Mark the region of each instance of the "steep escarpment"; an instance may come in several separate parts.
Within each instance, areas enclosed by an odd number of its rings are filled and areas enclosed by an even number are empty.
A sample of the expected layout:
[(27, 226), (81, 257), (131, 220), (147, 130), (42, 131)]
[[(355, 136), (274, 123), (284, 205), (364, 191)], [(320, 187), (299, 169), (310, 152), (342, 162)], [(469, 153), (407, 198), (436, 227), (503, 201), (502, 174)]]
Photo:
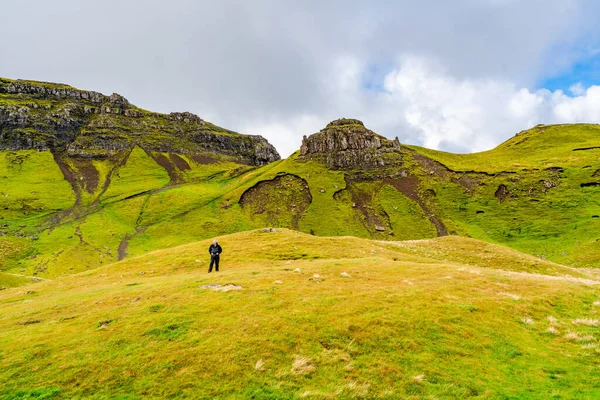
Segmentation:
[(128, 100), (119, 94), (107, 96), (97, 92), (80, 90), (62, 84), (14, 80), (0, 78), (0, 150), (50, 150), (64, 153), (69, 156), (85, 158), (106, 158), (137, 146), (149, 152), (166, 152), (193, 156), (215, 154), (235, 162), (251, 165), (263, 165), (281, 158), (275, 148), (260, 136), (243, 135), (216, 126), (189, 112), (164, 114), (149, 112), (130, 104)]
[(397, 165), (401, 162), (400, 145), (397, 139), (391, 141), (367, 129), (361, 121), (354, 119), (347, 119), (343, 118), (331, 122), (321, 131), (308, 137), (304, 136), (300, 152), (302, 159), (321, 161), (331, 168), (338, 169), (372, 169)]

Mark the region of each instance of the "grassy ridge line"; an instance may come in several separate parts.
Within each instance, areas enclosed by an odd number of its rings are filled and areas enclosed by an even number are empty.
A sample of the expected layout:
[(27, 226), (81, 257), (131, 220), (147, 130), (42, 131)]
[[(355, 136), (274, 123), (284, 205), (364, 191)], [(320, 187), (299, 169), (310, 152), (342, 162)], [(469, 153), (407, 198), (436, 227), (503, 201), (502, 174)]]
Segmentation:
[(529, 170), (556, 167), (582, 167), (588, 162), (597, 164), (599, 160), (600, 149), (591, 149), (587, 151), (573, 151), (580, 148), (592, 148), (600, 145), (600, 125), (592, 124), (564, 124), (562, 125), (540, 125), (520, 133), (491, 150), (476, 153), (464, 154), (456, 154), (409, 145), (408, 147), (443, 164), (454, 171), (477, 171), (495, 174), (500, 172)]
[[(51, 282), (37, 283), (26, 291), (17, 288), (0, 292), (0, 378), (7, 383), (0, 388), (0, 396), (11, 398), (47, 393), (55, 398), (249, 398), (266, 399), (329, 398), (547, 398), (559, 395), (565, 398), (593, 398), (600, 389), (598, 362), (599, 327), (585, 324), (598, 319), (599, 287), (588, 280), (557, 276), (551, 281), (540, 275), (507, 275), (505, 270), (436, 260), (424, 248), (407, 248), (352, 237), (323, 238), (286, 230), (274, 233), (246, 232), (223, 237), (223, 272), (206, 275), (206, 250), (209, 240), (127, 259), (117, 264)], [(499, 267), (527, 273), (526, 256), (494, 245), (487, 250), (504, 261)], [(455, 251), (462, 238), (427, 241), (439, 251)], [(205, 284), (240, 284), (244, 290), (221, 293), (199, 288)], [(478, 241), (464, 243), (474, 253), (465, 255), (467, 261), (476, 256)], [(344, 271), (352, 277), (339, 276)]]
[[(399, 248), (412, 254), (418, 254), (442, 262), (456, 262), (462, 264), (484, 268), (502, 269), (507, 271), (535, 273), (554, 276), (568, 276), (584, 278), (590, 278), (589, 274), (578, 269), (558, 264), (529, 255), (501, 245), (484, 242), (474, 239), (455, 236), (439, 237), (434, 240), (426, 240), (395, 242), (379, 242), (383, 246), (388, 246), (392, 248)], [(511, 264), (505, 261), (511, 259)]]

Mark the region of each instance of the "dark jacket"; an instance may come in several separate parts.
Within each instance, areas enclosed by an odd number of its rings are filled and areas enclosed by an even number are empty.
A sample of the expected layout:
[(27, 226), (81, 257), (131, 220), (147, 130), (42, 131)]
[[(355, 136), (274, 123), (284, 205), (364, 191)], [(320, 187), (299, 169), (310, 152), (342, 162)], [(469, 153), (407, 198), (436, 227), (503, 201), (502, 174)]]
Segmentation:
[(209, 253), (211, 256), (214, 255), (220, 255), (222, 251), (222, 249), (220, 245), (219, 244), (213, 245), (215, 244), (211, 244), (209, 248)]

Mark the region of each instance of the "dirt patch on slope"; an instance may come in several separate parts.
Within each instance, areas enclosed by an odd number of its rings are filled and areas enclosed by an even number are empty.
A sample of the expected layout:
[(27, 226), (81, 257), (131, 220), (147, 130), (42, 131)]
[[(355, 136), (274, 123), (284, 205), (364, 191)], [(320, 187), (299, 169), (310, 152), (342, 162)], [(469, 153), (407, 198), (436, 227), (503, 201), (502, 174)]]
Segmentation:
[(510, 191), (508, 189), (506, 185), (502, 184), (501, 183), (495, 193), (495, 197), (502, 202), (503, 201), (507, 199), (510, 195)]
[(157, 152), (151, 152), (145, 150), (146, 154), (150, 156), (154, 161), (167, 171), (170, 178), (170, 185), (181, 183), (185, 180), (184, 179), (182, 172), (191, 169), (190, 165), (183, 158), (176, 154), (169, 152), (167, 156), (161, 153)]
[(56, 151), (52, 151), (52, 155), (56, 164), (69, 184), (75, 193), (75, 202), (69, 211), (72, 209), (81, 205), (81, 189), (79, 186), (79, 180), (76, 172), (72, 169), (70, 165), (66, 163), (64, 159), (62, 154)]
[(457, 178), (452, 178), (452, 182), (459, 184), (465, 188), (469, 193), (473, 193), (476, 190), (480, 183), (478, 180), (470, 176), (465, 174)]
[(78, 183), (81, 187), (81, 189), (87, 191), (89, 194), (93, 194), (98, 187), (100, 178), (98, 170), (94, 166), (91, 160), (87, 159), (72, 158), (70, 162), (75, 166), (77, 175), (79, 175), (79, 183)]
[(169, 153), (169, 158), (171, 162), (175, 165), (177, 169), (181, 171), (190, 170), (191, 168), (189, 164), (182, 158), (178, 155), (173, 153)]
[(218, 162), (218, 158), (205, 154), (195, 154), (190, 157), (195, 163), (202, 165), (211, 164)]
[(387, 178), (383, 180), (383, 183), (393, 187), (418, 204), (422, 210), (428, 217), (431, 222), (436, 228), (438, 236), (447, 236), (448, 232), (447, 228), (443, 222), (438, 218), (422, 199), (419, 192), (419, 186), (420, 182), (418, 178), (409, 174), (408, 176), (400, 178)]
[(176, 183), (180, 181), (180, 176), (179, 172), (174, 164), (170, 161), (168, 157), (160, 153), (146, 151), (147, 154), (158, 164), (167, 171), (168, 174), (172, 183)]
[(269, 180), (259, 182), (255, 185), (245, 191), (242, 195), (239, 202), (245, 212), (252, 214), (255, 217), (263, 218), (268, 225), (277, 226), (291, 226), (298, 230), (299, 220), (312, 202), (312, 197), (307, 181), (300, 177), (292, 174), (283, 174)]
[(124, 239), (121, 242), (118, 247), (118, 261), (120, 261), (124, 259), (127, 255), (127, 250), (129, 241), (135, 237), (139, 235), (144, 233), (147, 228), (148, 227), (138, 227), (134, 233), (126, 235)]
[[(379, 191), (382, 185), (378, 186), (374, 193), (366, 192), (358, 187), (355, 183), (361, 182), (358, 180), (353, 180), (346, 178), (346, 188), (336, 191), (332, 197), (337, 201), (344, 201), (345, 193), (349, 194), (353, 208), (357, 209), (364, 217), (363, 225), (368, 229), (373, 229), (382, 232), (386, 229), (392, 229), (391, 225), (390, 218), (382, 207), (378, 207), (378, 204), (374, 201), (374, 197)], [(346, 196), (346, 202), (348, 199)]]
[(426, 172), (440, 177), (445, 177), (453, 172), (454, 172), (444, 165), (430, 158), (416, 152), (412, 152), (412, 156), (416, 162), (417, 161)]

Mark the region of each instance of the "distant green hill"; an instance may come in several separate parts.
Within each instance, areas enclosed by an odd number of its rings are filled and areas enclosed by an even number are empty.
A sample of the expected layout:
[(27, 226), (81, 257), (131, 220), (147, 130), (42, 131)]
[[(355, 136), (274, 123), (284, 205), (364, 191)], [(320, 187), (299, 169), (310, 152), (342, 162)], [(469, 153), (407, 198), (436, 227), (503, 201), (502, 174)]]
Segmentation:
[(2, 79), (0, 83), (0, 164), (0, 271), (27, 276), (56, 277), (98, 267), (128, 257), (212, 237), (266, 226), (287, 227), (320, 236), (348, 235), (385, 240), (407, 240), (459, 235), (505, 245), (562, 264), (580, 267), (600, 266), (600, 126), (579, 124), (573, 125), (539, 126), (519, 134), (491, 151), (472, 154), (452, 154), (399, 144), (367, 129), (359, 120), (335, 120), (317, 134), (305, 138), (301, 150), (283, 161), (263, 138), (242, 135), (219, 128), (189, 113), (157, 114), (136, 108), (119, 95), (106, 96), (58, 85)]

